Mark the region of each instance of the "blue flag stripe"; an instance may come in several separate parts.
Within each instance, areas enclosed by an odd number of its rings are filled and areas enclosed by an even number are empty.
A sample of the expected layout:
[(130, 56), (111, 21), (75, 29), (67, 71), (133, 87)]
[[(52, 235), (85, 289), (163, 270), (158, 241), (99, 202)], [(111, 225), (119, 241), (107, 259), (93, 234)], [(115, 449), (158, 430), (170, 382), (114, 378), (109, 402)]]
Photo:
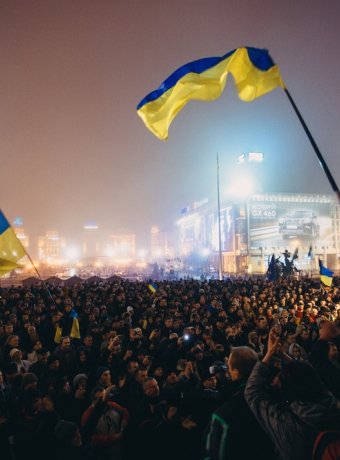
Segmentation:
[[(161, 84), (159, 88), (148, 94), (137, 106), (137, 111), (146, 104), (157, 99), (176, 84), (182, 77), (189, 73), (195, 73), (199, 74), (215, 66), (232, 55), (238, 49), (234, 49), (221, 57), (213, 57), (203, 58), (183, 65), (174, 72)], [(247, 47), (248, 56), (253, 65), (259, 69), (259, 70), (266, 71), (275, 65), (267, 50), (260, 49), (249, 47)]]
[(1, 211), (0, 212), (0, 235), (6, 231), (10, 226), (9, 223)]

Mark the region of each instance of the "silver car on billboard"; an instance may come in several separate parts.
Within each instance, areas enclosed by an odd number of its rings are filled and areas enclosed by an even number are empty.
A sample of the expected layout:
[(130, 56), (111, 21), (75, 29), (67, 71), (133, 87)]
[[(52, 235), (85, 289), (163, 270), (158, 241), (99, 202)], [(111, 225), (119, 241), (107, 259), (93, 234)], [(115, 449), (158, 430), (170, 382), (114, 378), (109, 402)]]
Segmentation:
[(311, 210), (305, 209), (301, 209), (299, 210), (294, 210), (279, 220), (279, 232), (282, 236), (284, 240), (285, 239), (298, 236), (312, 238), (319, 236), (320, 232), (320, 226), (318, 222), (317, 216), (315, 212)]

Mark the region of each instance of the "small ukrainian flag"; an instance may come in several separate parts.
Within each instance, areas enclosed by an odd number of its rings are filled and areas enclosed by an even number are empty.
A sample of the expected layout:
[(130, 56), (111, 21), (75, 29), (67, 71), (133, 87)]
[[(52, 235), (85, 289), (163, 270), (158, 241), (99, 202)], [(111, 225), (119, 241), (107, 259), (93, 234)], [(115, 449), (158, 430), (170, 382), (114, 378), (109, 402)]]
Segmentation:
[(73, 316), (73, 321), (70, 336), (73, 338), (80, 339), (81, 337), (80, 333), (80, 329), (79, 325), (78, 316), (75, 310), (73, 309), (71, 313), (72, 318)]
[(59, 344), (61, 340), (62, 334), (62, 329), (58, 326), (60, 325), (58, 325), (55, 332), (54, 341), (55, 343)]
[(148, 288), (151, 293), (154, 294), (156, 292), (157, 288), (157, 287), (154, 283), (150, 283), (149, 285), (148, 283)]
[(326, 267), (325, 267), (320, 259), (319, 258), (320, 275), (320, 279), (321, 283), (328, 287), (331, 287), (334, 273)]

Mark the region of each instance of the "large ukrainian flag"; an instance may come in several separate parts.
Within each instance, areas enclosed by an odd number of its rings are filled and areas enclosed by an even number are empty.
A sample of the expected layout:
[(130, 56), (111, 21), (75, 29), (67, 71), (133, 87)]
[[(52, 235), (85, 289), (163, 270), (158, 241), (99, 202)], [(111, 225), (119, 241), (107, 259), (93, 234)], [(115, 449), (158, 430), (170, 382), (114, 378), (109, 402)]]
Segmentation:
[(24, 248), (4, 215), (0, 209), (0, 276), (18, 267), (17, 263), (20, 259), (26, 255), (25, 249)]
[(220, 57), (214, 57), (204, 58), (184, 65), (177, 70), (162, 83), (159, 88), (147, 95), (137, 106), (137, 112), (144, 122), (147, 128), (157, 137), (163, 140), (167, 139), (169, 126), (181, 109), (191, 100), (197, 100), (210, 101), (218, 98), (223, 91), (229, 71), (233, 76), (240, 99), (249, 102), (269, 92), (278, 87), (285, 88), (278, 66), (274, 63), (267, 50), (246, 47), (236, 49)]

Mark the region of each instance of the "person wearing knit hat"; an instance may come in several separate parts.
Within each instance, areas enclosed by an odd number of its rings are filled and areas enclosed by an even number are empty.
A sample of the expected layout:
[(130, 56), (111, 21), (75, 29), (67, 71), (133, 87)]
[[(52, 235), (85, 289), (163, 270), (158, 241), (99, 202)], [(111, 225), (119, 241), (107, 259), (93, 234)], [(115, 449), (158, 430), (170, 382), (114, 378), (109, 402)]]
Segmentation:
[(97, 370), (96, 375), (97, 379), (97, 383), (98, 385), (102, 385), (106, 388), (109, 388), (107, 387), (111, 386), (111, 377), (110, 373), (109, 368), (104, 366), (100, 366)]
[(35, 363), (31, 364), (29, 368), (29, 372), (33, 372), (38, 378), (40, 378), (44, 371), (47, 369), (48, 365), (49, 350), (47, 348), (41, 347), (43, 348), (38, 349), (36, 353), (37, 353), (37, 360)]
[[(200, 374), (199, 374), (201, 379), (202, 385), (205, 390), (210, 390), (214, 391), (216, 388), (217, 381), (216, 372), (209, 368), (210, 369), (207, 369), (201, 370)], [(215, 366), (211, 366), (212, 369)]]
[(77, 389), (81, 383), (87, 382), (88, 378), (86, 374), (80, 373), (75, 376), (72, 382), (74, 390), (75, 389)]
[(47, 364), (50, 365), (56, 362), (57, 360), (58, 362), (58, 367), (59, 365), (59, 358), (57, 356), (53, 355), (49, 355), (47, 360)]
[(22, 355), (20, 350), (17, 348), (13, 348), (9, 353), (9, 355), (12, 361), (13, 359), (14, 361), (14, 358), (16, 354), (20, 354)]
[(95, 458), (93, 454), (87, 449), (89, 448), (83, 446), (82, 441), (81, 434), (77, 424), (62, 419), (58, 421), (55, 427), (54, 431), (54, 435), (57, 442), (56, 460), (94, 460)]
[(26, 373), (27, 372), (29, 368), (31, 363), (27, 360), (23, 360), (22, 358), (22, 354), (21, 350), (17, 348), (13, 348), (9, 353), (9, 356), (12, 362), (16, 364), (18, 372), (22, 373)]
[(81, 439), (79, 431), (77, 424), (69, 421), (63, 420), (59, 420), (55, 426), (54, 433), (56, 438), (61, 444), (69, 446), (73, 445), (74, 446), (81, 446)]
[(90, 389), (88, 383), (88, 378), (86, 374), (79, 373), (73, 378), (72, 385), (72, 404), (70, 412), (67, 417), (67, 413), (64, 413), (64, 417), (70, 419), (75, 422), (80, 426), (81, 419), (84, 412), (88, 407), (91, 402), (90, 397)]
[(25, 391), (27, 391), (29, 389), (35, 389), (37, 388), (38, 380), (37, 376), (33, 373), (29, 373), (31, 372), (27, 373), (22, 377), (21, 386), (21, 388)]

